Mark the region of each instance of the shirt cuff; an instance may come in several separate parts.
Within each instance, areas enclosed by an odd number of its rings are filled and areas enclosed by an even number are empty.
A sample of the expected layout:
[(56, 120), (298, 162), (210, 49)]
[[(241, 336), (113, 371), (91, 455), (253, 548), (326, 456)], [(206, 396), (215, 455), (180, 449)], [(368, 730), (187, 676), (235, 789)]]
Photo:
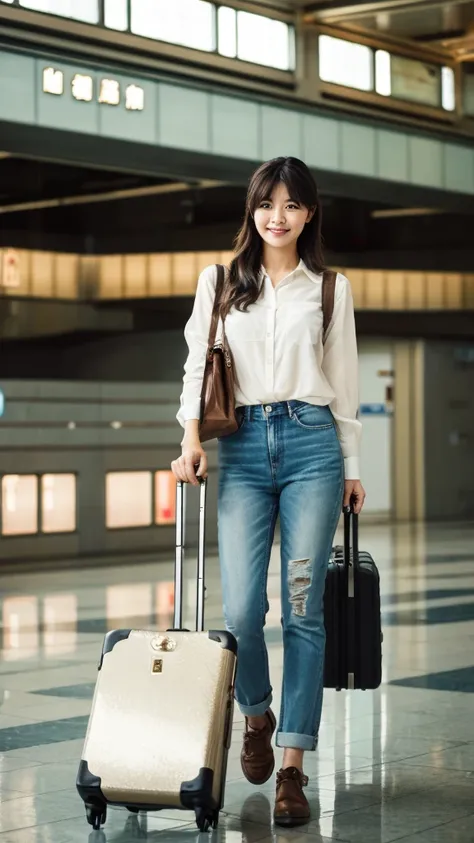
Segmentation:
[(346, 480), (360, 480), (360, 462), (359, 457), (356, 456), (344, 457), (344, 472)]
[(185, 422), (192, 419), (200, 420), (201, 410), (201, 400), (192, 404), (185, 404), (181, 406), (176, 416), (179, 423), (184, 429), (185, 426)]

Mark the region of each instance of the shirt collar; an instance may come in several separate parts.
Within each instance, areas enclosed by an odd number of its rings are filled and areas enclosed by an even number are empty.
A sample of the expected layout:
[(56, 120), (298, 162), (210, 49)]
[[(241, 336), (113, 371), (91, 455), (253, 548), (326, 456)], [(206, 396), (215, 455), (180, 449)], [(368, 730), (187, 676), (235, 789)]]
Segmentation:
[(319, 282), (321, 276), (311, 271), (306, 265), (302, 259), (301, 259), (297, 269), (303, 271), (309, 279), (315, 283)]
[[(296, 273), (301, 271), (305, 273), (308, 278), (314, 282), (318, 280), (319, 276), (310, 271), (306, 266), (303, 260), (301, 258), (297, 266), (287, 277), (291, 277)], [(264, 277), (266, 273), (264, 266), (262, 264), (260, 272), (260, 278)]]
[[(313, 272), (308, 268), (301, 258), (297, 266), (289, 276), (286, 276), (289, 278), (298, 272), (303, 272), (309, 280), (310, 280), (314, 283), (318, 283), (321, 279), (321, 275)], [(260, 274), (260, 279), (264, 278), (266, 273), (264, 268), (262, 264)]]

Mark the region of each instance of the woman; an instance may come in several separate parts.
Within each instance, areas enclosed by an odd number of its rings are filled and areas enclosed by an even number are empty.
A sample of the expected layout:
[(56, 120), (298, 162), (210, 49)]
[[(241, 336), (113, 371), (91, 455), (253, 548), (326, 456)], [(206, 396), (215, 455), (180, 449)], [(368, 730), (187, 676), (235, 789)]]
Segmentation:
[[(218, 536), (226, 625), (238, 640), (237, 701), (246, 720), (241, 760), (244, 776), (255, 785), (266, 783), (275, 768), (271, 740), (277, 724), (271, 708), (272, 692), (263, 630), (267, 609), (267, 575), (276, 519), (281, 516), (281, 588), (284, 661), (282, 697), (276, 745), (284, 748), (283, 766), (278, 774), (274, 820), (283, 826), (300, 825), (310, 821), (310, 810), (302, 788), (309, 782), (303, 772), (303, 752), (316, 749), (322, 706), (325, 637), (323, 599), (326, 571), (342, 502), (360, 513), (366, 495), (359, 479), (358, 367), (353, 304), (349, 282), (342, 274), (337, 276), (332, 320), (323, 338), (322, 287), (321, 208), (314, 179), (304, 163), (294, 158), (277, 158), (262, 165), (253, 175), (248, 190), (245, 218), (237, 238), (221, 309), (238, 379), (236, 402), (239, 427), (236, 433), (219, 440)], [(171, 464), (176, 480), (197, 484), (207, 473), (207, 458), (199, 439), (200, 399), (217, 270), (210, 265), (199, 278), (193, 313), (184, 332), (189, 347), (178, 419), (185, 429), (181, 457)]]

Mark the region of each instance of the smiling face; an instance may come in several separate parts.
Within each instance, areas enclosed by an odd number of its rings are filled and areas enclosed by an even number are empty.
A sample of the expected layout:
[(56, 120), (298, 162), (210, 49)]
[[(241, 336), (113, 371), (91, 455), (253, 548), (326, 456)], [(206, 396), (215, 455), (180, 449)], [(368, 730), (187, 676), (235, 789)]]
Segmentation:
[(270, 197), (262, 201), (255, 210), (254, 215), (255, 226), (264, 243), (274, 248), (286, 248), (295, 245), (306, 224), (313, 217), (313, 211), (295, 201), (289, 196), (287, 187), (281, 182), (275, 186)]

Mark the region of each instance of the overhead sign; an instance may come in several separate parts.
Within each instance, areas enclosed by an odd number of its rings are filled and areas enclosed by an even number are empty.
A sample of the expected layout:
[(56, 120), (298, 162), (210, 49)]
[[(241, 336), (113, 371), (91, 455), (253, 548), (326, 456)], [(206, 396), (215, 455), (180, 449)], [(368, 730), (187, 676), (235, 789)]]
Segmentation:
[[(116, 79), (109, 77), (101, 77), (96, 93), (94, 90), (95, 86), (93, 77), (87, 74), (77, 73), (73, 77), (71, 83), (71, 95), (75, 100), (83, 102), (92, 102), (96, 96), (98, 103), (113, 106), (118, 106), (122, 100), (122, 94), (120, 82)], [(65, 92), (64, 85), (64, 75), (63, 71), (50, 66), (43, 69), (43, 92), (56, 96), (63, 96)], [(130, 111), (143, 111), (145, 106), (145, 93), (143, 87), (133, 83), (126, 86), (123, 93), (124, 97), (125, 108)]]

